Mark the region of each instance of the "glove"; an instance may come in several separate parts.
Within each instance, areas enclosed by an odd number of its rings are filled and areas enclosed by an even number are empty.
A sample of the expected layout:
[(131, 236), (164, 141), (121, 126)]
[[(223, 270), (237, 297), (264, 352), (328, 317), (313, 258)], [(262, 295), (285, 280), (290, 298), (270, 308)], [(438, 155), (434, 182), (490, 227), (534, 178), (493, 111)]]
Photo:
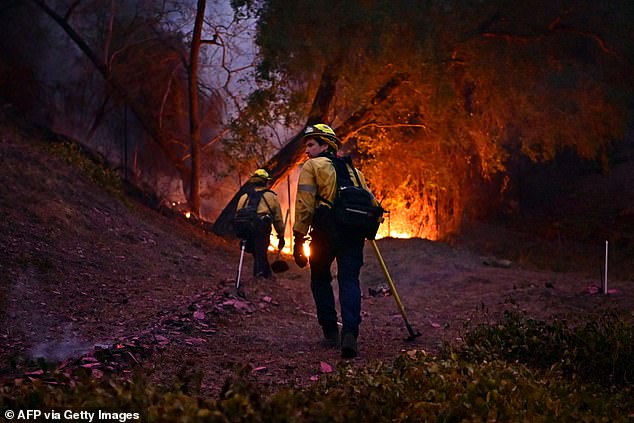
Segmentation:
[(284, 247), (285, 245), (285, 241), (284, 237), (280, 237), (279, 239), (278, 237), (278, 244), (277, 249), (281, 251)]
[(305, 238), (303, 234), (295, 233), (294, 240), (293, 256), (296, 264), (301, 268), (305, 267), (308, 263), (308, 259), (305, 255), (303, 249)]

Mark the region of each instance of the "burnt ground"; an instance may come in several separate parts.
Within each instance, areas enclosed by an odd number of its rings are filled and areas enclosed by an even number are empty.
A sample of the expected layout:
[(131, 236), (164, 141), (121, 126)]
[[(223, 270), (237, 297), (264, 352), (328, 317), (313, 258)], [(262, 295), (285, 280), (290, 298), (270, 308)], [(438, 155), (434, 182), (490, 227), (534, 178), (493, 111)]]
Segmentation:
[[(244, 297), (235, 296), (234, 280), (239, 258), (238, 243), (219, 238), (182, 219), (162, 214), (133, 201), (120, 201), (89, 180), (81, 171), (47, 152), (38, 132), (20, 130), (0, 118), (0, 281), (0, 377), (4, 382), (41, 376), (34, 358), (43, 357), (64, 369), (85, 368), (98, 378), (108, 373), (124, 376), (139, 369), (156, 383), (200, 383), (203, 393), (217, 395), (226, 379), (239, 370), (268, 390), (281, 386), (303, 387), (311, 384), (343, 362), (337, 351), (322, 348), (308, 283), (308, 270), (297, 268), (287, 256), (291, 269), (270, 281), (243, 279)], [(564, 244), (561, 235), (539, 238), (537, 229), (518, 232), (472, 223), (468, 232), (451, 244), (415, 239), (384, 239), (377, 241), (413, 326), (423, 334), (413, 343), (404, 340), (408, 333), (392, 296), (369, 296), (369, 289), (379, 289), (386, 283), (371, 244), (366, 246), (362, 276), (363, 320), (359, 342), (360, 356), (351, 363), (361, 367), (375, 360), (389, 361), (405, 350), (420, 349), (435, 354), (443, 342), (458, 343), (466, 325), (499, 320), (503, 309), (518, 308), (535, 318), (565, 317), (571, 321), (590, 317), (605, 310), (621, 310), (622, 315), (631, 319), (634, 308), (634, 279), (627, 254), (621, 253), (609, 281), (610, 295), (598, 294), (603, 243)], [(250, 274), (251, 258), (246, 256), (245, 273)]]

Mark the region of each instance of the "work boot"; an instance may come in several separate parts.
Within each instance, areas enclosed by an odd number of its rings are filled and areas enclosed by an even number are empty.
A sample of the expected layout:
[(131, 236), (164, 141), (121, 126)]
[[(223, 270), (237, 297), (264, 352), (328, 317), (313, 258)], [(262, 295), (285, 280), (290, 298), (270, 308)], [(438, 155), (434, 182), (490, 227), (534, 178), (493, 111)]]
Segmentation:
[(342, 334), (341, 345), (341, 356), (344, 358), (355, 358), (358, 353), (356, 336), (353, 333), (347, 332)]
[(333, 328), (323, 328), (324, 340), (323, 338), (322, 345), (327, 348), (336, 348), (339, 343), (339, 335), (338, 328), (337, 327)]

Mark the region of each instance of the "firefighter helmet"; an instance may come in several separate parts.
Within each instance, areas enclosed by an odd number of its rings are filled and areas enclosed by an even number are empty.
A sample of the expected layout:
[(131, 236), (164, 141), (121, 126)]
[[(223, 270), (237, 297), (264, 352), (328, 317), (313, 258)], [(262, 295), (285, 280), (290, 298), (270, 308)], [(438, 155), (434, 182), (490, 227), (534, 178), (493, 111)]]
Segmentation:
[(262, 169), (260, 168), (255, 171), (252, 176), (254, 178), (260, 178), (264, 180), (270, 180), (271, 178), (268, 172), (264, 169)]
[(321, 124), (310, 125), (306, 127), (302, 136), (303, 139), (311, 137), (321, 138), (324, 141), (336, 151), (341, 147), (341, 142), (336, 136), (335, 132), (329, 125)]

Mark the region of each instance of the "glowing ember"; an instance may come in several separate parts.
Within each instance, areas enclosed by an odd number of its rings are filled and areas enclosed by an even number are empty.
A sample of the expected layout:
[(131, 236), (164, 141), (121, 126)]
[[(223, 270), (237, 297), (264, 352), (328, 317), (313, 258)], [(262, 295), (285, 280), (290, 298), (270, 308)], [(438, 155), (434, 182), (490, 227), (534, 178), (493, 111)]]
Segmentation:
[(185, 212), (185, 216), (188, 220), (191, 216), (191, 212), (187, 211), (189, 212)]

